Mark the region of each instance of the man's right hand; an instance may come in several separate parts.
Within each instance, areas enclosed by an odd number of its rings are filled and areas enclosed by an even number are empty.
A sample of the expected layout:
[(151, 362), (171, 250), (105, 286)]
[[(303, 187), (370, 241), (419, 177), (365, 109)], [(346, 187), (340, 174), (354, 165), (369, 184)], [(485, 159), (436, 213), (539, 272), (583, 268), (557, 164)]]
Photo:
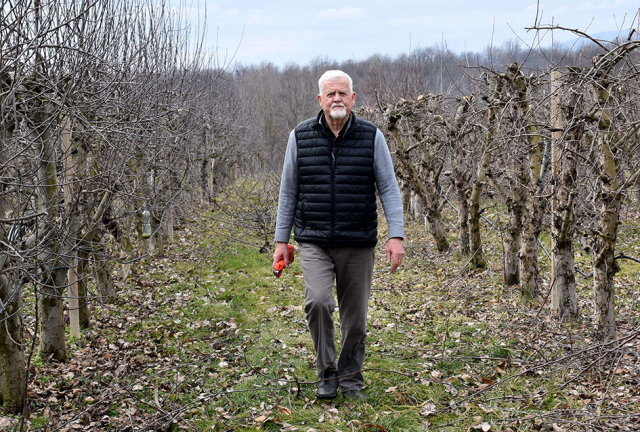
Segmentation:
[(274, 268), (279, 261), (284, 260), (285, 264), (285, 267), (288, 267), (291, 262), (289, 253), (288, 248), (288, 244), (285, 242), (277, 242), (277, 246), (273, 255), (273, 264)]

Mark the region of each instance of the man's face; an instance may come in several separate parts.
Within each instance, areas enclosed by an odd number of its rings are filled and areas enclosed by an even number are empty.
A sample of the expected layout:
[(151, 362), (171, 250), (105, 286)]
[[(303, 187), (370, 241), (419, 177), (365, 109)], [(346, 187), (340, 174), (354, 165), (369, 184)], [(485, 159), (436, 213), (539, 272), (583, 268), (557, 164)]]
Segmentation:
[(348, 118), (352, 109), (355, 104), (356, 96), (355, 92), (349, 91), (349, 83), (348, 79), (344, 77), (329, 80), (324, 82), (322, 93), (318, 95), (318, 100), (320, 105), (326, 116), (338, 120)]

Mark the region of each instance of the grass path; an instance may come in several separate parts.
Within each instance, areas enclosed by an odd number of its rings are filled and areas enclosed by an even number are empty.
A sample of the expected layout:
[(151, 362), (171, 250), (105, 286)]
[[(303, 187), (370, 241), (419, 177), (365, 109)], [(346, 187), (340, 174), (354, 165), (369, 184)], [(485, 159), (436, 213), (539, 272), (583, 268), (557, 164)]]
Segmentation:
[[(80, 430), (327, 431), (608, 430), (640, 427), (640, 393), (638, 331), (640, 320), (633, 279), (640, 270), (637, 264), (625, 263), (620, 284), (634, 288), (620, 293), (620, 340), (607, 346), (591, 340), (588, 322), (589, 287), (581, 284), (580, 299), (585, 322), (559, 324), (540, 303), (521, 301), (517, 288), (502, 287), (500, 268), (492, 265), (483, 270), (468, 269), (464, 256), (434, 254), (419, 225), (408, 226), (407, 258), (399, 273), (388, 274), (382, 244), (378, 250), (369, 314), (368, 348), (365, 362), (366, 402), (353, 404), (340, 397), (330, 402), (315, 400), (314, 352), (303, 313), (303, 282), (297, 261), (276, 281), (270, 273), (270, 257), (254, 248), (211, 233), (227, 227), (211, 219), (196, 231), (180, 230), (168, 255), (139, 266), (135, 274), (119, 286), (119, 297), (113, 306), (95, 309), (95, 327), (84, 332), (82, 338), (71, 342), (72, 359), (68, 365), (34, 364), (32, 393), (32, 430)], [(499, 263), (500, 246), (488, 243), (489, 263)], [(229, 234), (244, 239), (239, 231)]]

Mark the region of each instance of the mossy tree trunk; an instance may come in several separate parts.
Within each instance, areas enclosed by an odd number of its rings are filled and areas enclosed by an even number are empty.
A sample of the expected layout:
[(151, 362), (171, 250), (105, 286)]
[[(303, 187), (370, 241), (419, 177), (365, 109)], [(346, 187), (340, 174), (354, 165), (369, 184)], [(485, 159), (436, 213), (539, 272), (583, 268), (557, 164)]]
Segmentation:
[(600, 208), (600, 212), (593, 250), (594, 312), (596, 324), (596, 334), (599, 339), (614, 339), (616, 334), (615, 295), (614, 275), (620, 269), (614, 259), (620, 215), (622, 195), (625, 186), (636, 183), (640, 175), (639, 169), (620, 187), (617, 180), (618, 170), (617, 154), (624, 143), (623, 134), (617, 133), (614, 121), (616, 117), (613, 111), (613, 105), (617, 98), (610, 97), (614, 82), (609, 75), (614, 66), (640, 45), (635, 41), (613, 49), (614, 55), (593, 57), (593, 92), (597, 105), (595, 111), (590, 115), (591, 119), (597, 122), (596, 144), (597, 152), (597, 171), (599, 178), (600, 191), (597, 195)]

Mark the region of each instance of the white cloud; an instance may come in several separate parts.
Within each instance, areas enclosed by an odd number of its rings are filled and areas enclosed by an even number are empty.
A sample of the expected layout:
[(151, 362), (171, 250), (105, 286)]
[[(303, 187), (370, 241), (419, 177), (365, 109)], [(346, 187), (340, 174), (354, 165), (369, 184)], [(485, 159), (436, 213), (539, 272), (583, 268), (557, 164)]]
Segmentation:
[(339, 10), (334, 8), (320, 11), (317, 15), (317, 18), (322, 19), (355, 19), (363, 17), (365, 13), (363, 9), (350, 7), (346, 7)]
[[(297, 0), (188, 0), (196, 6), (182, 13), (194, 23), (201, 22), (206, 12), (209, 45), (221, 55), (232, 55), (237, 51), (236, 60), (245, 64), (269, 61), (280, 66), (292, 61), (304, 64), (317, 57), (326, 57), (340, 61), (347, 59), (363, 59), (376, 53), (394, 56), (420, 47), (439, 46), (444, 41), (452, 51), (482, 51), (492, 40), (496, 46), (507, 40), (522, 37), (526, 43), (535, 45), (540, 37), (551, 38), (551, 32), (535, 33), (524, 28), (533, 26), (537, 15), (539, 25), (557, 24), (570, 28), (577, 28), (590, 34), (622, 28), (628, 28), (637, 11), (638, 0), (528, 0), (521, 1), (505, 0), (461, 0), (457, 1), (417, 0), (352, 0), (341, 3), (321, 1), (302, 2)], [(569, 32), (553, 31), (554, 40), (567, 40), (574, 36)], [(177, 9), (185, 0), (166, 0)]]

